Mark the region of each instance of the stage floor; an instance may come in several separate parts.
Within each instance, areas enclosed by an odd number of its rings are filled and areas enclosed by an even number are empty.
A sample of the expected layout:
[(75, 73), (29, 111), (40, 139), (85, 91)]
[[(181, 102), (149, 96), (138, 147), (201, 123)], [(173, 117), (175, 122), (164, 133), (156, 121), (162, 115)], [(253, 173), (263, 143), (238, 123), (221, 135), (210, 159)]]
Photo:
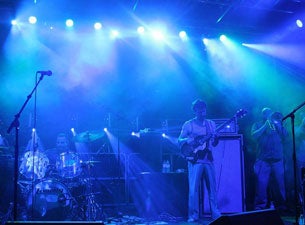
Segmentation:
[[(94, 224), (115, 225), (122, 225), (126, 224), (145, 225), (149, 224), (152, 225), (187, 225), (206, 225), (210, 224), (213, 220), (209, 218), (204, 218), (196, 222), (191, 223), (184, 219), (175, 221), (174, 219), (170, 220), (166, 219), (162, 220), (149, 220), (137, 217), (131, 216), (124, 216), (122, 217), (114, 218), (109, 218), (103, 221), (14, 221), (7, 221), (6, 225), (7, 224), (34, 224), (38, 225), (47, 224), (51, 225), (52, 224)], [(290, 225), (294, 224), (296, 218), (292, 217), (281, 217), (282, 221), (283, 221), (284, 225)], [(272, 225), (274, 224), (269, 224)]]

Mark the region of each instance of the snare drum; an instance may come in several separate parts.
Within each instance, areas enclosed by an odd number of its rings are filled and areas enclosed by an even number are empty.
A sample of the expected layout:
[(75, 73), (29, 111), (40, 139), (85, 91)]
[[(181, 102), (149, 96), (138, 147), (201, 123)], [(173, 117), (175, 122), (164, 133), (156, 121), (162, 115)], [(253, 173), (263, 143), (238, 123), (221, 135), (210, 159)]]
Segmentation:
[(59, 220), (63, 220), (68, 216), (68, 212), (71, 211), (72, 205), (72, 200), (71, 195), (68, 188), (62, 183), (54, 179), (45, 179), (37, 183), (36, 183), (33, 189), (29, 194), (27, 204), (28, 210), (33, 210), (34, 214), (33, 217), (38, 219)]
[(44, 177), (47, 170), (48, 164), (49, 166), (49, 161), (47, 157), (44, 153), (37, 151), (33, 154), (33, 151), (29, 151), (24, 154), (24, 155), (22, 159), (22, 162), (19, 168), (19, 172), (27, 178), (30, 179), (41, 179)]
[(57, 163), (57, 168), (61, 177), (66, 178), (73, 178), (78, 176), (81, 172), (81, 165), (80, 160), (78, 156), (78, 154), (71, 152), (63, 152), (65, 153), (61, 153), (59, 159)]

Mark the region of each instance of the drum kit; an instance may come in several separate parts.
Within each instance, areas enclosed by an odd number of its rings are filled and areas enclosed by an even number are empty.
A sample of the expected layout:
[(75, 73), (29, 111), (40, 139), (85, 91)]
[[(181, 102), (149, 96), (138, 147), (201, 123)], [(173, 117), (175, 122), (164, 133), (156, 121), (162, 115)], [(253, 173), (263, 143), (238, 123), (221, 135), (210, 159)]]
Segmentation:
[[(22, 201), (21, 205), (25, 208), (27, 216), (26, 220), (81, 220), (94, 221), (103, 219), (103, 213), (101, 205), (95, 201), (95, 195), (100, 194), (99, 192), (93, 192), (92, 188), (90, 172), (92, 161), (82, 161), (77, 153), (69, 151), (62, 152), (56, 155), (56, 164), (52, 165), (48, 158), (48, 154), (35, 150), (37, 151), (27, 151), (21, 159), (19, 170), (21, 175), (18, 183)], [(81, 142), (89, 142), (96, 140), (102, 136), (100, 134), (90, 135), (86, 132), (78, 135), (76, 141)]]

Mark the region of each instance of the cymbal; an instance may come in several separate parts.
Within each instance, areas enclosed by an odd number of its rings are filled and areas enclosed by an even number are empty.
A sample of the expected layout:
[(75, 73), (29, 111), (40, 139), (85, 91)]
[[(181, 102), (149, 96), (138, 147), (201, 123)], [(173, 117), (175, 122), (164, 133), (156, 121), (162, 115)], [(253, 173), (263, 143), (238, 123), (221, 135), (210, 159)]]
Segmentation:
[(96, 131), (87, 131), (76, 135), (74, 138), (75, 143), (76, 142), (79, 142), (86, 143), (95, 141), (103, 137), (104, 136), (104, 132)]

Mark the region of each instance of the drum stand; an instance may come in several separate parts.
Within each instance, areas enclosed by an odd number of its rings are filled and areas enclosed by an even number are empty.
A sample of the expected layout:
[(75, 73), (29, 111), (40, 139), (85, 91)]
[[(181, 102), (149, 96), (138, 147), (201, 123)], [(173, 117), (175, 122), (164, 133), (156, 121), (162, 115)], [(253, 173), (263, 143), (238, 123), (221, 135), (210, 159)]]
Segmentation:
[(100, 207), (98, 203), (95, 202), (95, 197), (93, 193), (88, 193), (90, 194), (87, 194), (84, 208), (85, 220), (88, 221), (96, 221), (98, 218), (98, 213), (101, 212), (102, 212), (102, 208)]
[(99, 192), (97, 193), (93, 193), (92, 184), (91, 179), (92, 181), (91, 172), (91, 168), (92, 166), (90, 161), (86, 164), (88, 171), (86, 182), (85, 195), (85, 199), (84, 206), (82, 210), (85, 216), (85, 220), (88, 221), (96, 221), (98, 218), (98, 214), (100, 213), (102, 214), (103, 213), (102, 208), (95, 200), (95, 194), (99, 194)]

